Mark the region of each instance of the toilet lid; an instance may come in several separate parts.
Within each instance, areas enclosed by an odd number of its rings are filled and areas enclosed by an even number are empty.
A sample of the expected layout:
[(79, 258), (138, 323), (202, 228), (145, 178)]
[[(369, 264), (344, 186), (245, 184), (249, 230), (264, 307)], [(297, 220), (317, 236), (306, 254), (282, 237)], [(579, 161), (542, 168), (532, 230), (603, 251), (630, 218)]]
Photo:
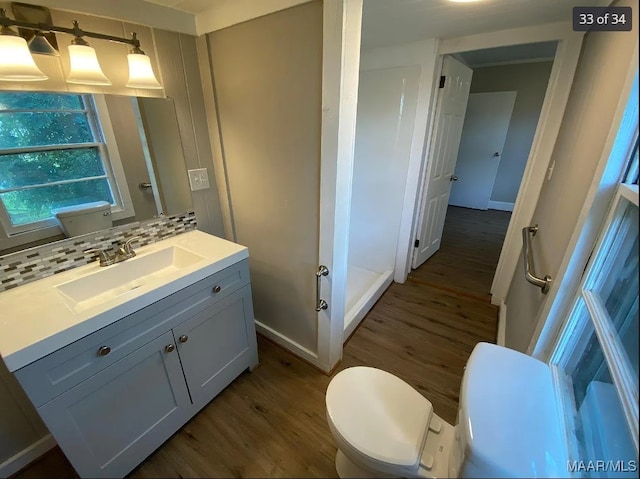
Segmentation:
[(343, 370), (332, 379), (327, 389), (326, 400), (328, 418), (345, 441), (366, 457), (391, 465), (405, 467), (417, 467), (424, 444), (432, 412), (432, 404), (405, 382), (390, 373), (370, 367), (354, 367)]

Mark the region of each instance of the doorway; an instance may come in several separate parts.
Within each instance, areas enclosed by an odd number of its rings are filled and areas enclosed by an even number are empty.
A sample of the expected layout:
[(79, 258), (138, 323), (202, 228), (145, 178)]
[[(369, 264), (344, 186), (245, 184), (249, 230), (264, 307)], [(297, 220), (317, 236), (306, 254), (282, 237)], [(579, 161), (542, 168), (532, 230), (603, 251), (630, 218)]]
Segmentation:
[[(431, 184), (435, 177), (431, 169), (426, 179), (426, 192), (418, 219), (419, 246), (414, 250), (412, 275), (458, 289), (490, 301), (491, 288), (511, 216), (530, 154), (548, 87), (558, 41), (537, 43), (462, 52), (445, 57), (443, 69), (445, 88), (440, 90), (429, 162), (445, 165), (439, 204), (429, 201)], [(458, 131), (438, 131), (439, 118), (447, 101), (446, 75), (450, 63), (470, 77), (470, 88), (465, 103), (465, 113)]]

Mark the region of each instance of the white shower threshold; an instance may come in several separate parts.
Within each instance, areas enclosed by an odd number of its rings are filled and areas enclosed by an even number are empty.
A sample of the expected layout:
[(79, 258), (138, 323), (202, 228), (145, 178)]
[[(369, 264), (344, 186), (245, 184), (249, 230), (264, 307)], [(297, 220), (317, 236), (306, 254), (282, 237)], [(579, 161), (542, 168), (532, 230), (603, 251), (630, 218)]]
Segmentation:
[(348, 265), (346, 300), (345, 310), (347, 312), (345, 316), (343, 341), (346, 341), (372, 307), (392, 282), (393, 274), (393, 270), (388, 270), (382, 273), (372, 271), (352, 265)]

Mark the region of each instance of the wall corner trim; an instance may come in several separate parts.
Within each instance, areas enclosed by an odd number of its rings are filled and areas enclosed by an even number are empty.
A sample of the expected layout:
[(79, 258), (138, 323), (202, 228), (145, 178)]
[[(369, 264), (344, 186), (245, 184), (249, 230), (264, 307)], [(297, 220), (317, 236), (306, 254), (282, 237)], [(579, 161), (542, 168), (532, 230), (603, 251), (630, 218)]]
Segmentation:
[(8, 477), (17, 472), (32, 462), (57, 445), (55, 439), (49, 434), (48, 434), (35, 442), (30, 446), (24, 449), (0, 464), (0, 477)]
[(281, 333), (259, 321), (256, 318), (255, 322), (256, 332), (260, 334), (281, 347), (291, 352), (295, 355), (299, 357), (324, 371), (328, 372), (330, 369), (329, 365), (323, 364), (319, 361), (318, 355), (300, 344)]

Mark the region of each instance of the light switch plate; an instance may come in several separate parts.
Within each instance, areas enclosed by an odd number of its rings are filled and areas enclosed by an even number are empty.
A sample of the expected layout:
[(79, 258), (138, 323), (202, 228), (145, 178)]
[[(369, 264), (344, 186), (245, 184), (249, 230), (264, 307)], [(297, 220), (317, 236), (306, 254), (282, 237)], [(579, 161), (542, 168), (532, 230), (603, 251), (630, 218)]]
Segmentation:
[(189, 181), (190, 185), (191, 191), (195, 191), (209, 188), (210, 187), (207, 169), (205, 168), (201, 168), (199, 169), (192, 169), (188, 170)]

